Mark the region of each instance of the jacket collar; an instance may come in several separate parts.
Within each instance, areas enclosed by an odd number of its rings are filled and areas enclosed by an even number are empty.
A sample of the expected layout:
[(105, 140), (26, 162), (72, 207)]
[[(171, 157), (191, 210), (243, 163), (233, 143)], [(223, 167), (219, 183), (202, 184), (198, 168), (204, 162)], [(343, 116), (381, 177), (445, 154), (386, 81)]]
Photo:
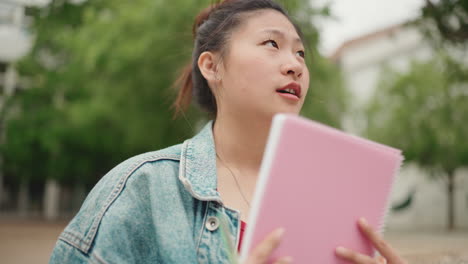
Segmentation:
[(213, 121), (209, 121), (201, 131), (194, 137), (185, 141), (182, 147), (180, 167), (179, 170), (179, 178), (191, 195), (197, 199), (205, 201), (216, 201), (222, 204), (220, 195), (217, 191), (217, 177), (216, 154), (213, 133), (212, 129)]

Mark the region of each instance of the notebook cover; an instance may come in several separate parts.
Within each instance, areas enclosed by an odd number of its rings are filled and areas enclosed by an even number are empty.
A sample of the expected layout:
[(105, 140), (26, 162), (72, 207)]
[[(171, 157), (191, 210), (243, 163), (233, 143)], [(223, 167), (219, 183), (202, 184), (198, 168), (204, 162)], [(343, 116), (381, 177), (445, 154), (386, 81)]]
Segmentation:
[(275, 252), (269, 263), (276, 258), (282, 256), (292, 256), (296, 263), (342, 264), (347, 263), (335, 256), (335, 248), (340, 245), (368, 255), (373, 255), (373, 248), (360, 232), (356, 222), (363, 215), (372, 226), (382, 233), (385, 216), (389, 207), (389, 197), (394, 180), (403, 159), (401, 151), (387, 146), (354, 136), (301, 117), (285, 114), (279, 114), (274, 117), (262, 163), (245, 236), (241, 250), (241, 259), (245, 259), (249, 252), (275, 228), (284, 227), (286, 231), (282, 242)]

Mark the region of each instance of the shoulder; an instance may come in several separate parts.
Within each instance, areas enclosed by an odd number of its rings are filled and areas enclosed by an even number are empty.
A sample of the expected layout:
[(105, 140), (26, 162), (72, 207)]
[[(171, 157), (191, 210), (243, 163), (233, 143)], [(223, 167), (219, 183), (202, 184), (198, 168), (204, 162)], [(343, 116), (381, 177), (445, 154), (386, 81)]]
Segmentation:
[(115, 167), (102, 178), (90, 192), (77, 215), (72, 220), (60, 236), (59, 239), (85, 254), (89, 253), (102, 222), (105, 215), (121, 216), (114, 220), (115, 224), (119, 224), (124, 217), (137, 218), (138, 216), (134, 213), (143, 212), (140, 207), (146, 207), (151, 201), (147, 196), (153, 191), (157, 192), (168, 187), (172, 189), (177, 188), (177, 183), (179, 163), (181, 158), (181, 143), (161, 150), (141, 154), (128, 159)]
[(156, 151), (149, 152), (138, 155), (128, 159), (118, 165), (102, 178), (111, 177), (117, 174), (118, 175), (124, 174), (127, 175), (131, 175), (143, 166), (143, 165), (158, 166), (165, 161), (174, 161), (179, 162), (181, 158), (181, 148), (182, 144), (178, 144), (167, 148)]
[(106, 190), (110, 187), (114, 190), (120, 186), (125, 185), (130, 178), (145, 176), (159, 177), (163, 177), (167, 174), (173, 173), (173, 171), (166, 169), (173, 167), (177, 167), (181, 157), (181, 144), (156, 151), (144, 153), (130, 158), (124, 161), (115, 167), (104, 176), (95, 186), (90, 194), (91, 197), (93, 193), (102, 189)]

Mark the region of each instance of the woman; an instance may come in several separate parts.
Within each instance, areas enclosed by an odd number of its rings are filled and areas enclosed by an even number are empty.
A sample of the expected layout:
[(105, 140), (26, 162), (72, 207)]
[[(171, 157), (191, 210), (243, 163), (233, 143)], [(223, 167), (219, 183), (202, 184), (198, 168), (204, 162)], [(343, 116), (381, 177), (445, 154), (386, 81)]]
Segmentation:
[[(274, 113), (283, 112), (298, 114), (303, 104), (309, 85), (309, 74), (304, 58), (304, 49), (300, 32), (282, 8), (271, 0), (227, 0), (203, 12), (197, 17), (194, 28), (195, 40), (192, 62), (182, 79), (183, 86), (175, 103), (180, 112), (190, 103), (192, 93), (200, 106), (213, 116), (214, 121), (210, 121), (195, 137), (175, 146), (131, 158), (110, 171), (92, 190), (79, 212), (60, 236), (51, 258), (51, 263), (76, 263), (81, 262), (118, 263), (232, 263), (232, 253), (241, 246), (242, 230), (246, 222), (271, 121)], [(354, 263), (403, 263), (396, 253), (367, 225), (361, 224), (363, 231), (385, 258), (375, 259), (341, 248), (336, 251), (339, 256)], [(253, 251), (245, 263), (264, 263), (279, 244), (284, 230), (274, 230)], [(277, 263), (290, 263), (292, 259), (286, 256), (277, 260)]]

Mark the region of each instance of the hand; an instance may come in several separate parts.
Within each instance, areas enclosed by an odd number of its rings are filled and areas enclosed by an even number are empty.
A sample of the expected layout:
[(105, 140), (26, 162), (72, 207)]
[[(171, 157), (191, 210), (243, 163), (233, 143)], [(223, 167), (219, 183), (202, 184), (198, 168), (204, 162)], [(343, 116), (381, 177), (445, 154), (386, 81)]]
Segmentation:
[(362, 218), (358, 221), (359, 227), (362, 232), (371, 242), (380, 254), (382, 256), (377, 256), (376, 258), (372, 258), (369, 256), (361, 254), (346, 248), (340, 247), (336, 248), (336, 254), (341, 258), (349, 261), (355, 264), (407, 264), (407, 262), (401, 258), (395, 250), (370, 226), (364, 218)]
[[(267, 262), (273, 252), (279, 245), (282, 239), (284, 233), (284, 229), (280, 228), (270, 233), (262, 242), (258, 244), (248, 257), (246, 261), (242, 264), (262, 264)], [(276, 264), (287, 264), (292, 263), (292, 257), (282, 257), (273, 262)]]

